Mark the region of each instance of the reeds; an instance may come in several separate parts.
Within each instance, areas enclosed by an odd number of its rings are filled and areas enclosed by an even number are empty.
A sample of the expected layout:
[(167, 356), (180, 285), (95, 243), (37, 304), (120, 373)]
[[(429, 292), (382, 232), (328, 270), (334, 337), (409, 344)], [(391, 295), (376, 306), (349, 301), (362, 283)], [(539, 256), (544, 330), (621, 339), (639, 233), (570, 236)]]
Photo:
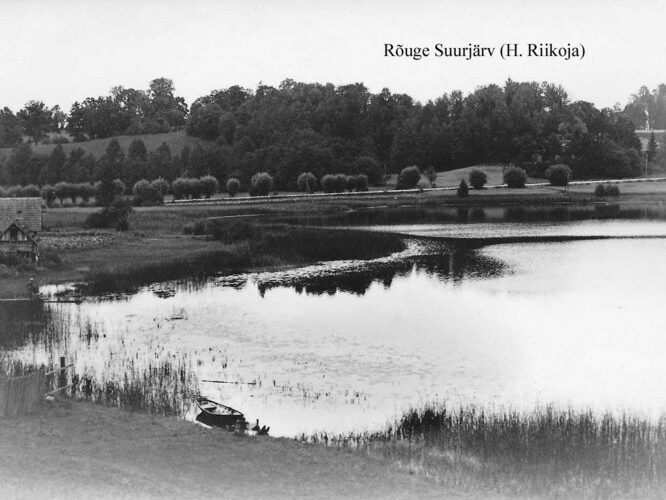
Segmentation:
[(666, 416), (655, 421), (626, 413), (597, 415), (590, 411), (561, 410), (551, 407), (538, 408), (529, 413), (514, 411), (486, 411), (472, 406), (453, 410), (444, 406), (428, 406), (422, 409), (408, 411), (400, 421), (381, 432), (331, 436), (320, 434), (308, 440), (362, 450), (404, 466), (412, 471), (428, 475), (449, 486), (473, 490), (493, 490), (501, 494), (516, 495), (549, 495), (570, 497), (647, 496), (666, 491)]
[(198, 383), (187, 357), (182, 356), (171, 359), (152, 360), (144, 364), (134, 359), (122, 358), (122, 367), (112, 366), (109, 361), (102, 376), (96, 376), (92, 371), (75, 378), (75, 391), (82, 397), (98, 403), (134, 411), (145, 411), (165, 415), (183, 416), (188, 410), (194, 398), (199, 392)]

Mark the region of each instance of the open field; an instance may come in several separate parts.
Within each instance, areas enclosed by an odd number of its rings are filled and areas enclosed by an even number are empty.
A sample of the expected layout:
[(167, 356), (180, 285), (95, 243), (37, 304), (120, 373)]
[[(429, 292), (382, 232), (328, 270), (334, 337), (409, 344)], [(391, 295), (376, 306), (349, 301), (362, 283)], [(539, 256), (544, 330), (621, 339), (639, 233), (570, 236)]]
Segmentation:
[[(134, 140), (141, 139), (145, 144), (148, 152), (152, 151), (158, 148), (162, 143), (166, 143), (170, 148), (172, 154), (180, 153), (181, 149), (186, 145), (193, 147), (200, 143), (204, 144), (208, 141), (192, 136), (188, 136), (184, 130), (158, 134), (148, 134), (125, 136), (121, 136), (99, 139), (76, 143), (66, 143), (62, 145), (66, 154), (75, 149), (81, 147), (86, 153), (90, 153), (97, 158), (101, 157), (104, 154), (109, 142), (114, 138), (118, 140), (123, 150), (127, 153), (130, 143)], [(38, 145), (31, 145), (33, 154), (40, 155), (49, 155), (56, 145), (52, 144), (40, 144)], [(0, 149), (0, 155), (7, 155), (11, 154), (11, 148)]]
[(56, 498), (297, 498), (441, 498), (451, 492), (426, 478), (412, 475), (384, 461), (369, 458), (342, 450), (304, 444), (292, 440), (239, 436), (217, 429), (208, 429), (177, 419), (126, 412), (93, 404), (64, 402), (42, 408), (37, 413), (14, 419), (4, 418), (0, 427), (0, 481), (4, 497), (21, 498), (43, 497)]

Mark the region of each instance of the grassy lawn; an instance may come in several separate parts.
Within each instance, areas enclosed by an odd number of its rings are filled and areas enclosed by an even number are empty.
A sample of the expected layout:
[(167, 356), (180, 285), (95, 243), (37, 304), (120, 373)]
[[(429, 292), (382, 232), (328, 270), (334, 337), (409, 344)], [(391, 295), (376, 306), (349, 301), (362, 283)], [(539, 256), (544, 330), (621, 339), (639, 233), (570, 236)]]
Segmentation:
[[(72, 142), (63, 144), (63, 149), (66, 154), (75, 149), (81, 147), (86, 153), (90, 153), (97, 158), (101, 157), (104, 154), (109, 143), (114, 138), (118, 140), (121, 146), (126, 153), (131, 142), (138, 139), (144, 142), (148, 152), (153, 151), (159, 147), (162, 143), (166, 143), (170, 148), (172, 154), (178, 154), (186, 144), (193, 147), (199, 144), (205, 144), (209, 142), (193, 136), (188, 136), (184, 130), (158, 134), (148, 134), (125, 136), (119, 136), (111, 138), (98, 139), (77, 143)], [(40, 155), (49, 155), (56, 145), (52, 144), (31, 145), (33, 154)], [(11, 155), (12, 148), (2, 148), (0, 154)]]
[(207, 429), (179, 419), (132, 413), (88, 403), (65, 402), (42, 407), (38, 412), (18, 418), (4, 418), (0, 429), (0, 481), (4, 498), (306, 498), (443, 498), (453, 492), (426, 478), (412, 475), (385, 461), (329, 447), (308, 445), (291, 440), (262, 437), (239, 436), (217, 429)]

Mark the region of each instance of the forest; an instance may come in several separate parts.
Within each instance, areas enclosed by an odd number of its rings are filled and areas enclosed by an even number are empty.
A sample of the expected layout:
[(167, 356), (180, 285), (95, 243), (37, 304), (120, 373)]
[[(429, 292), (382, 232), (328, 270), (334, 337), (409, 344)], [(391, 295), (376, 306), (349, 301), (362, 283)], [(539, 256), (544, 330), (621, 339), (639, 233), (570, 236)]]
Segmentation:
[[(367, 175), (371, 184), (382, 184), (386, 174), (396, 173), (408, 166), (444, 171), (479, 164), (512, 164), (524, 168), (532, 177), (541, 177), (551, 164), (566, 164), (572, 169), (574, 179), (617, 178), (639, 176), (643, 166), (641, 144), (634, 131), (645, 126), (646, 115), (650, 126), (664, 128), (666, 121), (666, 85), (651, 92), (643, 86), (625, 107), (598, 109), (590, 102), (570, 100), (565, 89), (553, 83), (507, 81), (504, 85), (483, 85), (466, 95), (457, 90), (420, 104), (407, 94), (394, 93), (385, 88), (374, 94), (361, 83), (342, 85), (297, 82), (288, 78), (276, 87), (261, 84), (255, 89), (233, 86), (199, 97), (190, 106), (177, 94), (172, 80), (157, 77), (146, 91), (115, 86), (107, 96), (89, 97), (74, 103), (68, 113), (34, 99), (16, 113), (6, 107), (0, 111), (0, 147), (7, 148), (0, 155), (0, 185), (54, 185), (60, 182), (93, 183), (100, 180), (102, 170), (108, 169), (129, 188), (141, 179), (151, 180), (161, 177), (170, 182), (179, 177), (214, 176), (223, 188), (230, 177), (238, 178), (245, 187), (257, 172), (267, 172), (273, 177), (276, 190), (295, 190), (299, 174), (310, 171), (319, 179), (326, 174)], [(154, 134), (184, 129), (188, 135), (202, 139), (199, 145), (172, 152), (166, 143), (150, 152), (139, 137), (125, 151), (114, 146), (112, 153), (96, 157), (77, 146), (66, 154), (61, 144), (124, 135)], [(34, 144), (55, 144), (49, 155), (33, 153)]]

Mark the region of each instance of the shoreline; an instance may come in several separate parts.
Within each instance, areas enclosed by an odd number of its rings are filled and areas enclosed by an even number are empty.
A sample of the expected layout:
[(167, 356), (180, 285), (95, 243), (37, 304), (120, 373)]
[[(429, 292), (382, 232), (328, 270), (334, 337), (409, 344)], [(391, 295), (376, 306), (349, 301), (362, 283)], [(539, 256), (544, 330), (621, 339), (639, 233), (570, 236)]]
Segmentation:
[[(208, 205), (201, 206), (164, 204), (164, 206), (139, 208), (132, 214), (134, 230), (125, 235), (109, 230), (90, 231), (83, 228), (84, 217), (98, 209), (90, 207), (78, 207), (51, 209), (45, 215), (46, 230), (42, 235), (47, 239), (66, 239), (71, 236), (85, 238), (87, 234), (101, 235), (101, 243), (79, 248), (49, 248), (49, 252), (57, 254), (59, 262), (47, 264), (37, 269), (8, 269), (0, 281), (0, 300), (28, 298), (27, 282), (33, 276), (40, 285), (85, 281), (92, 272), (115, 271), (138, 266), (158, 265), (176, 261), (190, 262), (207, 253), (224, 252), (224, 247), (218, 242), (201, 237), (183, 234), (183, 227), (196, 221), (217, 219), (244, 220), (299, 219), (381, 209), (419, 207), (428, 209), (498, 207), (511, 205), (529, 207), (537, 207), (548, 204), (582, 206), (624, 205), (666, 202), (666, 182), (625, 185), (629, 191), (611, 199), (599, 199), (584, 190), (585, 186), (572, 186), (568, 191), (550, 186), (518, 190), (500, 189), (471, 191), (468, 198), (457, 198), (455, 194), (411, 193), (371, 200), (339, 199), (317, 202), (301, 200), (275, 204), (269, 201), (248, 206), (226, 204), (222, 206)], [(248, 262), (241, 266), (233, 265), (233, 272), (252, 272), (269, 269), (280, 269), (304, 263), (283, 261), (268, 264)]]

